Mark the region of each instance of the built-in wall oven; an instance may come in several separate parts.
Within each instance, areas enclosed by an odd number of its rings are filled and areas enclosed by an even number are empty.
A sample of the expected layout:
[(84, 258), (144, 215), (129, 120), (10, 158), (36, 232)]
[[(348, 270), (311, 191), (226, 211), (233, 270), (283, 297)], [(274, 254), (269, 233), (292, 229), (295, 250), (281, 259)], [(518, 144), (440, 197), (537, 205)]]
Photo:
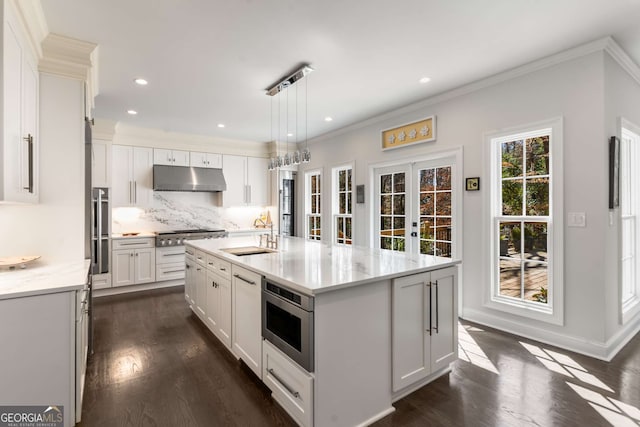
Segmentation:
[(262, 336), (310, 373), (314, 371), (314, 298), (294, 291), (281, 285), (266, 279), (263, 281), (262, 298)]

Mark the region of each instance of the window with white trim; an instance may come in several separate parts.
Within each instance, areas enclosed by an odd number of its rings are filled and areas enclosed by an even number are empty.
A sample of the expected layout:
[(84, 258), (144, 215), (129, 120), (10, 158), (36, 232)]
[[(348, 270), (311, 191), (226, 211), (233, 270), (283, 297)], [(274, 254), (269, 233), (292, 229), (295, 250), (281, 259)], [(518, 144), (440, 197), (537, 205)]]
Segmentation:
[(333, 169), (333, 227), (334, 235), (333, 242), (339, 244), (352, 244), (352, 205), (353, 197), (352, 165), (338, 167)]
[(640, 136), (630, 130), (623, 127), (621, 132), (619, 174), (620, 172), (620, 195), (621, 233), (621, 285), (620, 300), (624, 323), (626, 315), (636, 311), (640, 301), (640, 286), (637, 275), (638, 267), (638, 229), (637, 225), (638, 209), (638, 197), (640, 189), (639, 175), (637, 169), (638, 159), (638, 149), (640, 142)]
[(562, 323), (562, 289), (561, 270), (562, 242), (561, 171), (555, 170), (554, 165), (561, 165), (561, 122), (559, 118), (536, 127), (506, 133), (489, 139), (491, 154), (491, 278), (491, 302), (499, 308), (509, 307), (507, 311), (556, 323)]
[(305, 234), (307, 239), (312, 240), (321, 240), (321, 181), (322, 175), (320, 170), (313, 171), (305, 172), (305, 189), (306, 195), (305, 199), (306, 223), (306, 230)]

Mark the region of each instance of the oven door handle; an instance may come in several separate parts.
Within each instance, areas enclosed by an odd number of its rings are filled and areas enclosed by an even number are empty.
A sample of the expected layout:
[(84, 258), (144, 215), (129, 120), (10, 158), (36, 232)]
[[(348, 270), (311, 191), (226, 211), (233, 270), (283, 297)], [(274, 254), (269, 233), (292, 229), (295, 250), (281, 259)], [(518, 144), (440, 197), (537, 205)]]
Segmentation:
[(290, 393), (293, 397), (298, 398), (299, 398), (300, 394), (300, 393), (296, 391), (292, 388), (276, 375), (275, 371), (271, 368), (268, 368), (268, 373)]

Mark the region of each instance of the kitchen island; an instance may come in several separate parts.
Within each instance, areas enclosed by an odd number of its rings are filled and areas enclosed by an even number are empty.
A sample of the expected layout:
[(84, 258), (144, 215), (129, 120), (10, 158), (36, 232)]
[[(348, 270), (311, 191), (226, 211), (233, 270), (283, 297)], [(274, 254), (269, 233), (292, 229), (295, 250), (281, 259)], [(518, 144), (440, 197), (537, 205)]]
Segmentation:
[[(393, 402), (450, 371), (450, 363), (457, 358), (457, 265), (460, 261), (447, 258), (408, 254), (363, 247), (329, 245), (297, 238), (283, 237), (276, 251), (260, 248), (256, 237), (191, 241), (187, 245), (185, 297), (192, 309), (220, 340), (272, 390), (272, 396), (300, 425), (331, 426), (368, 425), (393, 412)], [(284, 300), (283, 308), (297, 301), (301, 307), (309, 300), (311, 309), (292, 309), (280, 317), (276, 308), (271, 322), (268, 314), (270, 300)], [(280, 295), (268, 297), (274, 288)], [(281, 325), (287, 319), (292, 319), (286, 328)], [(240, 257), (231, 253), (254, 253)], [(274, 339), (271, 329), (281, 336)]]

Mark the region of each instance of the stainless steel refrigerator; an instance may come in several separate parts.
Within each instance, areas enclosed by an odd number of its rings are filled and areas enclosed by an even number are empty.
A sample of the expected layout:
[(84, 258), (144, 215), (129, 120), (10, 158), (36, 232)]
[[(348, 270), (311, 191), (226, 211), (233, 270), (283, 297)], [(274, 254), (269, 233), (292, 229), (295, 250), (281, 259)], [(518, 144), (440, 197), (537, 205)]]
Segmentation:
[(91, 233), (91, 249), (92, 269), (91, 271), (93, 275), (104, 274), (110, 272), (110, 217), (109, 188), (92, 188), (92, 199), (91, 216), (92, 220)]

